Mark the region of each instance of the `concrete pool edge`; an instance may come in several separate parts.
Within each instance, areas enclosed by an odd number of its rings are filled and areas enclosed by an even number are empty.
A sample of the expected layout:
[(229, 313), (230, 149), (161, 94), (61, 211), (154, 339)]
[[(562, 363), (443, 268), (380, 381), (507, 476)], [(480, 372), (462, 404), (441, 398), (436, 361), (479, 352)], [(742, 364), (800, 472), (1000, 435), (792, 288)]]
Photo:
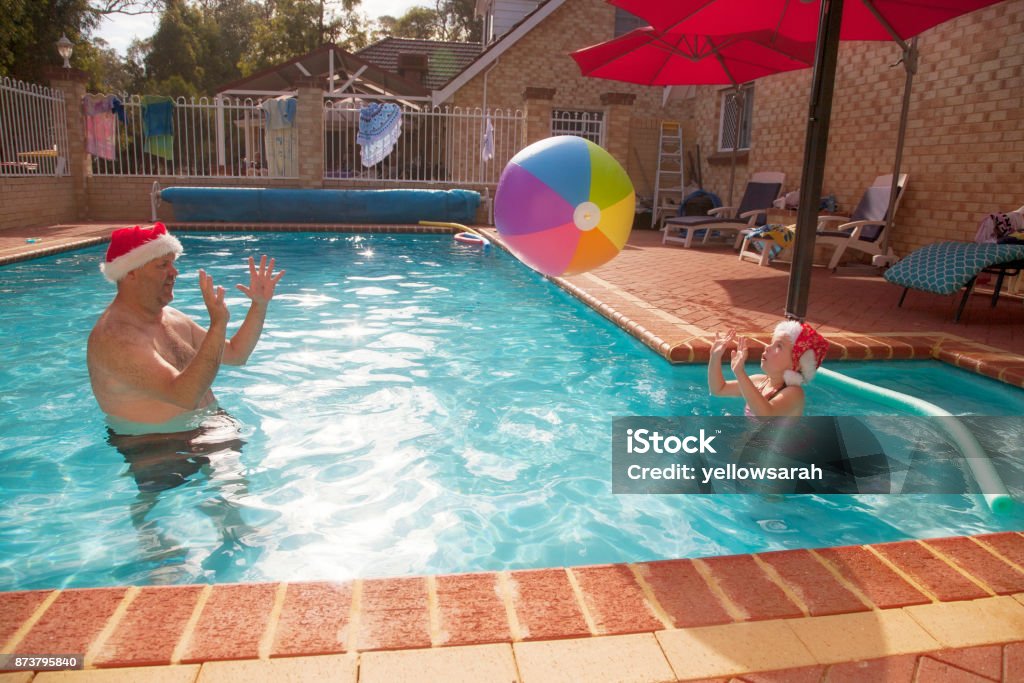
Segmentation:
[[(478, 680), (545, 680), (602, 679), (643, 672), (643, 680), (693, 680), (784, 670), (821, 676), (831, 667), (837, 675), (855, 661), (860, 674), (878, 666), (889, 672), (949, 666), (987, 676), (988, 680), (1023, 680), (1024, 660), (1024, 533), (1004, 532), (977, 536), (905, 541), (873, 545), (609, 565), (329, 582), (232, 584), (44, 590), (0, 593), (0, 652), (83, 654), (87, 670), (169, 666), (190, 681), (207, 668), (210, 676), (248, 666), (270, 673), (325, 665), (333, 680), (349, 664), (360, 680), (401, 680), (396, 671), (424, 680), (441, 680), (423, 673), (435, 665), (465, 674), (477, 667), (498, 667)], [(885, 680), (914, 680), (895, 675)]]

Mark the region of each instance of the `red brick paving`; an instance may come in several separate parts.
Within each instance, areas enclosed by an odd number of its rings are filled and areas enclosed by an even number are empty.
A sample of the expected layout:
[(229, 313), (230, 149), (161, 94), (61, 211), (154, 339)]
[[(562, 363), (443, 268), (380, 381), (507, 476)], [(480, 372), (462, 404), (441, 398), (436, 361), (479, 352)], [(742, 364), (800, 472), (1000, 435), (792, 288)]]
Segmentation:
[(202, 589), (200, 586), (145, 587), (130, 604), (123, 618), (93, 662), (97, 666), (139, 666), (169, 664), (176, 644), (192, 614)]
[(513, 603), (518, 620), (526, 632), (523, 640), (539, 640), (588, 636), (590, 633), (565, 571), (560, 569), (512, 571), (510, 580), (513, 590)]
[(427, 589), (425, 579), (417, 577), (385, 580), (368, 580), (363, 583), (361, 606), (361, 621), (357, 648), (363, 650), (422, 648), (431, 646), (429, 614), (427, 604)]
[(871, 609), (846, 588), (807, 550), (794, 550), (760, 554), (759, 558), (775, 569), (807, 607), (811, 616), (817, 616), (864, 611)]
[(1003, 646), (997, 645), (945, 650), (929, 653), (927, 657), (956, 667), (962, 670), (998, 681), (1002, 677), (1003, 661)]
[(930, 599), (907, 582), (877, 557), (863, 547), (846, 547), (818, 549), (814, 551), (824, 559), (873, 603), (877, 608), (886, 609), (929, 603)]
[(476, 574), (441, 576), (436, 578), (438, 604), (441, 618), (441, 629), (444, 635), (443, 644), (452, 646), (500, 642), (508, 642), (511, 638), (506, 611), (498, 586), (498, 574)]
[[(740, 262), (731, 248), (714, 246), (687, 249), (673, 245), (660, 245), (660, 232), (639, 230), (632, 232), (628, 249), (593, 274), (668, 312), (712, 332), (732, 327), (741, 331), (769, 330), (783, 316), (788, 285), (788, 265), (780, 265), (764, 268), (749, 262)], [(836, 275), (824, 268), (813, 267), (807, 320), (826, 333), (848, 332), (867, 334), (878, 332), (947, 333), (1020, 354), (1024, 353), (1024, 306), (1019, 299), (1003, 294), (996, 309), (989, 309), (989, 296), (975, 293), (970, 299), (959, 324), (951, 322), (960, 295), (945, 297), (912, 290), (901, 309), (897, 305), (902, 289), (877, 276)]]
[(733, 620), (704, 581), (691, 560), (669, 560), (641, 564), (637, 565), (639, 574), (652, 589), (658, 602), (677, 628), (704, 626), (729, 623)]
[(182, 663), (238, 659), (255, 659), (259, 653), (259, 644), (268, 624), (278, 584), (237, 584), (233, 585), (219, 585), (212, 591), (203, 608), (198, 622), (181, 659)]
[(745, 615), (745, 620), (751, 621), (805, 616), (800, 608), (789, 599), (778, 585), (774, 584), (751, 556), (735, 556), (703, 558), (699, 561), (711, 569), (714, 580), (728, 597)]
[(50, 591), (19, 591), (15, 592), (0, 592), (0, 646), (7, 642), (17, 631), (21, 626), (50, 595)]
[(600, 635), (648, 632), (663, 628), (662, 624), (652, 613), (641, 590), (629, 568), (623, 565), (575, 568), (571, 570), (575, 576), (586, 601), (587, 608)]
[(102, 589), (76, 589), (62, 592), (17, 646), (20, 653), (86, 654), (89, 646), (99, 634), (126, 594), (128, 588), (106, 588)]
[[(1024, 572), (1019, 571), (968, 538), (947, 538), (926, 541), (926, 544), (936, 549), (945, 556), (951, 559), (960, 567), (979, 579), (997, 594), (1010, 594), (1024, 591)], [(1017, 555), (1017, 559), (1024, 559), (1024, 556)]]
[(889, 560), (901, 570), (913, 578), (942, 601), (970, 600), (989, 596), (987, 592), (948, 565), (916, 541), (905, 541), (876, 546), (877, 551)]
[(1024, 535), (1017, 533), (1007, 532), (1009, 533), (982, 534), (976, 537), (978, 541), (993, 548), (998, 552), (1008, 559), (1015, 562), (1020, 566), (1024, 567)]
[(280, 615), (271, 656), (294, 656), (346, 652), (345, 636), (351, 610), (352, 586), (348, 584), (322, 583), (288, 584), (285, 599)]

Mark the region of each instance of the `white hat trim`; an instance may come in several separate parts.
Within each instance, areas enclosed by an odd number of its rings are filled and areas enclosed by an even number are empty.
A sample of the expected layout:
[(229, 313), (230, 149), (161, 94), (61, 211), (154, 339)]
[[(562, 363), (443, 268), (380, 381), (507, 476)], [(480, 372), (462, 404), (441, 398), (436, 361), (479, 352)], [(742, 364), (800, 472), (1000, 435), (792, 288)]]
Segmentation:
[(104, 276), (109, 282), (116, 283), (132, 271), (143, 266), (147, 263), (168, 253), (174, 253), (176, 257), (183, 253), (183, 248), (178, 239), (166, 233), (145, 243), (109, 262), (100, 263), (100, 269)]
[(817, 371), (816, 358), (813, 350), (808, 349), (801, 356), (799, 360), (800, 371), (788, 370), (784, 371), (784, 383), (788, 386), (799, 386), (811, 381), (814, 377)]

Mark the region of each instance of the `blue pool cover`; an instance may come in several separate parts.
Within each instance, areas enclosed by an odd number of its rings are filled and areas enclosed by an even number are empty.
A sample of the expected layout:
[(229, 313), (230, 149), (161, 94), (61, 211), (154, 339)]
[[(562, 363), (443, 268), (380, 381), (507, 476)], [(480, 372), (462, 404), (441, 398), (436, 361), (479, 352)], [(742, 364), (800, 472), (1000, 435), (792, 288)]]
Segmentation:
[(161, 199), (174, 205), (175, 221), (184, 222), (305, 223), (413, 224), (423, 220), (474, 223), (480, 199), (479, 192), (464, 190), (423, 190), (417, 189), (347, 190), (193, 187), (174, 187), (161, 190)]

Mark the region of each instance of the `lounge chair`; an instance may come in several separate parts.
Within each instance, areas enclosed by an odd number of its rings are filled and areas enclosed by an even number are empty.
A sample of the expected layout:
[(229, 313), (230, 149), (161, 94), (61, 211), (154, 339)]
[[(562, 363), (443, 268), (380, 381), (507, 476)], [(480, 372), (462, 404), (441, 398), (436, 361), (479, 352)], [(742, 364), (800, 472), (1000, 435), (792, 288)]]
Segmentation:
[[(874, 255), (886, 255), (895, 261), (895, 254), (890, 247), (882, 248), (882, 237), (886, 228), (888, 204), (891, 192), (892, 174), (877, 176), (873, 183), (865, 192), (850, 218), (839, 216), (819, 216), (819, 230), (816, 237), (815, 245), (831, 245), (836, 248), (828, 265), (829, 270), (835, 270), (847, 249)], [(907, 185), (908, 179), (907, 174), (900, 174), (897, 189), (897, 196), (893, 208), (894, 218)], [(820, 229), (832, 223), (841, 223), (832, 230)]]
[[(819, 215), (815, 245), (833, 245), (835, 250), (827, 266), (834, 271), (847, 248), (875, 255), (883, 253), (880, 239), (885, 229), (892, 175), (888, 174), (877, 177), (864, 194), (851, 216)], [(772, 248), (773, 242), (749, 230), (741, 231), (740, 260), (751, 260), (765, 266), (781, 252)], [(907, 174), (901, 174), (894, 214), (907, 183)], [(895, 254), (888, 247), (884, 252), (895, 260)], [(838, 227), (828, 228), (838, 222)]]
[(951, 295), (964, 288), (964, 293), (954, 317), (954, 322), (958, 322), (978, 277), (981, 272), (995, 273), (997, 277), (990, 306), (996, 307), (1005, 275), (1018, 275), (1024, 267), (1024, 245), (998, 244), (983, 244), (960, 242), (941, 242), (927, 245), (913, 252), (888, 269), (884, 275), (886, 280), (904, 288), (898, 306), (902, 306), (910, 288), (942, 295)]
[(662, 243), (673, 242), (681, 243), (688, 248), (692, 246), (695, 235), (702, 233), (701, 243), (707, 243), (713, 232), (721, 237), (736, 235), (742, 230), (755, 227), (759, 217), (781, 193), (785, 175), (777, 172), (759, 172), (752, 175), (748, 182), (741, 201), (738, 207), (721, 207), (709, 210), (707, 216), (679, 216), (668, 218), (662, 223), (663, 238)]

